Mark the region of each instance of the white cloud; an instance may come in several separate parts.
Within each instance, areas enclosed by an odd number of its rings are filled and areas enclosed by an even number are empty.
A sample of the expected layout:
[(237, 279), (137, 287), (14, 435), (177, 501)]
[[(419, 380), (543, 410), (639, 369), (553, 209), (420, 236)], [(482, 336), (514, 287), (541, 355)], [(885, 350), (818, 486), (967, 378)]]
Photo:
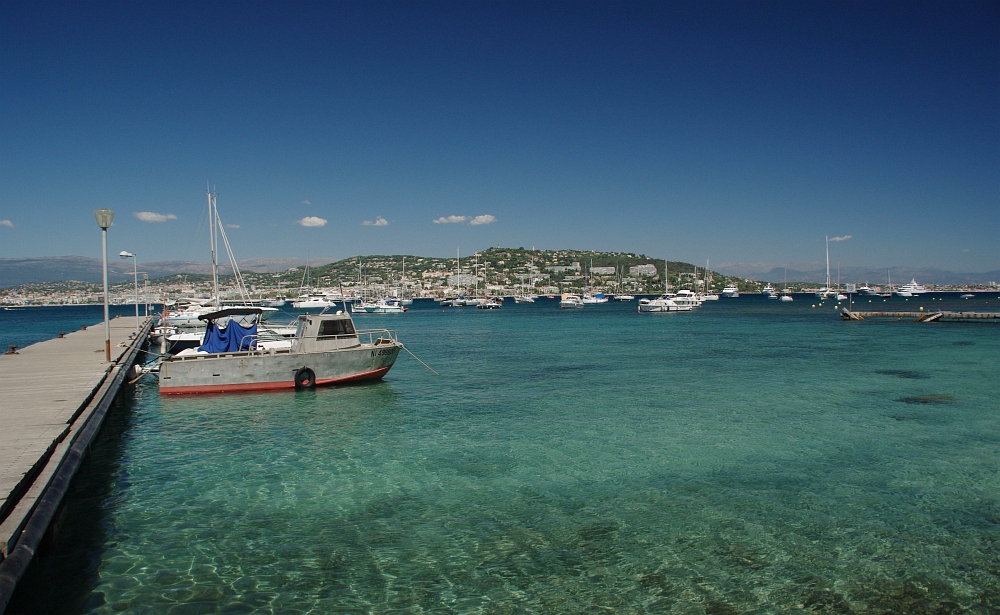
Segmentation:
[(0, 226), (2, 226), (10, 228), (14, 228), (14, 224), (9, 220), (5, 219), (1, 220), (0, 221)]
[(170, 220), (176, 220), (177, 216), (173, 214), (163, 214), (152, 212), (147, 212), (135, 212), (134, 214), (137, 219), (144, 222), (155, 223), (164, 222)]
[(469, 223), (471, 225), (480, 225), (489, 224), (498, 220), (492, 215), (487, 215), (482, 215), (476, 216), (471, 219)]
[(240, 225), (236, 224), (225, 224), (226, 228), (235, 229), (239, 229), (240, 227)]
[(463, 216), (453, 215), (445, 217), (441, 217), (432, 221), (436, 224), (467, 223), (474, 226), (479, 225), (489, 224), (498, 220), (494, 216), (486, 214), (487, 215), (469, 216)]
[(303, 200), (302, 199), (301, 204), (307, 205), (311, 205), (311, 202), (308, 200)]
[(307, 216), (296, 222), (303, 227), (321, 227), (327, 224), (327, 220), (319, 217), (313, 216)]
[(363, 221), (362, 225), (367, 226), (386, 226), (390, 223), (381, 216), (377, 216), (374, 221), (367, 220)]
[(853, 237), (850, 235), (844, 235), (846, 236), (834, 237), (829, 239), (829, 241), (833, 242), (837, 242), (844, 241), (851, 239)]

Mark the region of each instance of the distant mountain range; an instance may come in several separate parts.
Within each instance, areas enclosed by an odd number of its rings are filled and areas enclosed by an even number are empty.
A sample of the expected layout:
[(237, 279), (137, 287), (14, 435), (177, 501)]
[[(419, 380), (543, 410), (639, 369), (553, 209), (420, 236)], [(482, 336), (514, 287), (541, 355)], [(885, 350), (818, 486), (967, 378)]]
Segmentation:
[[(984, 284), (994, 281), (1000, 281), (1000, 271), (992, 271), (980, 273), (966, 273), (949, 271), (935, 268), (891, 267), (888, 270), (894, 284), (901, 284), (915, 279), (922, 284), (949, 285), (974, 284)], [(785, 279), (785, 268), (771, 265), (736, 263), (726, 263), (712, 269), (728, 276), (742, 277), (769, 282), (780, 283)], [(859, 267), (841, 267), (840, 276), (841, 283), (869, 283), (873, 285), (884, 285), (887, 280), (887, 268)], [(787, 268), (787, 278), (789, 282), (800, 282), (825, 284), (826, 278), (825, 264), (819, 263), (815, 267)], [(831, 282), (837, 284), (837, 270), (831, 269)]]
[[(0, 259), (0, 288), (35, 282), (53, 282), (71, 280), (86, 282), (102, 282), (102, 259), (76, 256), (54, 257)], [(145, 262), (139, 261), (139, 272), (146, 272), (151, 279), (173, 274), (196, 273), (211, 274), (211, 264), (207, 262), (169, 261)], [(272, 259), (256, 258), (237, 262), (241, 271), (262, 273), (283, 271), (305, 265), (305, 259), (289, 258), (276, 258)], [(133, 275), (133, 265), (131, 261), (123, 260), (116, 255), (109, 255), (109, 281), (116, 282), (131, 280)], [(310, 265), (317, 266), (331, 262), (336, 259), (310, 259)], [(220, 273), (231, 273), (231, 267), (227, 264), (220, 267)]]

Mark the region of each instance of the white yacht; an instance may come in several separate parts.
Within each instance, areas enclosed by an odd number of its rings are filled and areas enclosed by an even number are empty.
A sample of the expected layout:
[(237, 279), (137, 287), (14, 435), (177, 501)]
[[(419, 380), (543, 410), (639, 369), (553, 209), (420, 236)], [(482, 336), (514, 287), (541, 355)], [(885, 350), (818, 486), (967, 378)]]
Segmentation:
[(722, 298), (737, 298), (740, 296), (738, 287), (734, 284), (728, 284), (723, 290), (721, 294)]
[(911, 279), (911, 282), (904, 284), (900, 286), (897, 292), (909, 292), (911, 295), (899, 295), (902, 296), (911, 296), (923, 294), (928, 291), (920, 284), (916, 283), (915, 279)]
[(399, 313), (397, 314), (405, 313), (409, 308), (403, 306), (400, 300), (392, 298), (382, 298), (372, 301), (368, 301), (362, 300), (361, 302), (352, 304), (350, 309), (353, 314), (368, 314), (375, 313), (380, 314)]
[(626, 302), (634, 300), (636, 298), (632, 295), (628, 294), (614, 294), (614, 300), (621, 302)]
[(639, 299), (638, 310), (639, 313), (661, 313), (670, 312), (691, 311), (690, 307), (681, 308), (669, 295), (662, 295), (653, 299), (645, 298)]
[(561, 309), (582, 309), (584, 306), (583, 300), (581, 296), (570, 293), (564, 293), (561, 297), (560, 303), (559, 305)]
[(588, 293), (583, 293), (582, 300), (584, 304), (599, 304), (606, 303), (610, 300), (605, 294), (601, 293)]
[(877, 290), (871, 287), (870, 288), (867, 283), (862, 286), (857, 288), (857, 291), (860, 296), (880, 296)]
[(769, 282), (762, 290), (762, 295), (770, 299), (777, 299), (777, 294), (775, 290)]
[(163, 318), (163, 325), (169, 326), (194, 327), (204, 324), (198, 319), (202, 315), (216, 311), (216, 307), (197, 304), (193, 304), (183, 308), (165, 311)]
[(688, 289), (681, 289), (674, 295), (665, 295), (669, 298), (684, 311), (696, 308), (701, 307), (702, 302), (694, 292)]
[(308, 294), (297, 297), (292, 303), (292, 307), (299, 309), (321, 309), (331, 307), (336, 303), (324, 294), (317, 293), (315, 294)]

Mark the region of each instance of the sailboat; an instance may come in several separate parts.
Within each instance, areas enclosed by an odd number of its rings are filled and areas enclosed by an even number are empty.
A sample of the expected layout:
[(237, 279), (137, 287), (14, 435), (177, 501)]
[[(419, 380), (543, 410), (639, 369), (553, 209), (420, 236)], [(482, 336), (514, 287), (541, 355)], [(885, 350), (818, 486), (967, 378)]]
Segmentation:
[(592, 267), (592, 260), (591, 260), (585, 281), (585, 287), (582, 296), (582, 300), (584, 304), (600, 304), (608, 302), (608, 297), (603, 293), (592, 293), (589, 289), (589, 284)]
[(840, 292), (840, 264), (838, 260), (838, 265), (837, 272), (838, 270), (837, 282), (836, 301), (848, 300), (848, 297)]
[(780, 301), (785, 302), (790, 302), (794, 300), (791, 294), (788, 290), (787, 283), (787, 267), (785, 267), (784, 276), (784, 288), (779, 298)]
[[(198, 318), (204, 314), (217, 311), (223, 307), (219, 289), (218, 276), (219, 259), (218, 254), (220, 245), (219, 240), (220, 235), (230, 261), (237, 287), (240, 293), (240, 300), (234, 304), (230, 302), (229, 307), (255, 308), (236, 261), (217, 210), (217, 194), (206, 190), (209, 220), (209, 235), (212, 264), (213, 296), (211, 305), (191, 304), (184, 308), (165, 312), (163, 318), (163, 325), (170, 326), (204, 327), (204, 322)], [(258, 319), (261, 323), (278, 311), (276, 307), (262, 307)]]
[(815, 294), (816, 298), (827, 299), (835, 294), (830, 290), (831, 282), (829, 258), (829, 239), (826, 235), (826, 285)]
[(406, 287), (405, 268), (405, 256), (402, 257), (401, 291), (399, 301), (400, 304), (407, 307), (413, 305), (413, 299)]
[(719, 300), (719, 295), (715, 293), (709, 292), (709, 285), (708, 287), (709, 280), (708, 276), (710, 259), (706, 259), (706, 266), (703, 277), (704, 283), (705, 292), (700, 295), (699, 298), (702, 301)]
[[(525, 291), (522, 283), (522, 289), (516, 293), (514, 299), (516, 303), (535, 303), (536, 296)], [(528, 284), (533, 290), (534, 286), (533, 278), (534, 262), (534, 257), (532, 257), (528, 275)]]

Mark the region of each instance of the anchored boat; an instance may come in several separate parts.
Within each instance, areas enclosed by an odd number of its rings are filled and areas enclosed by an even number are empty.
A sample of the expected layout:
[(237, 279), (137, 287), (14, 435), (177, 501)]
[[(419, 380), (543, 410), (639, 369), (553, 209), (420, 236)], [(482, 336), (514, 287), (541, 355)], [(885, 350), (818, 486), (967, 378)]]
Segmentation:
[[(164, 359), (159, 366), (160, 394), (216, 393), (284, 389), (308, 389), (319, 386), (380, 379), (390, 370), (403, 347), (392, 330), (382, 329), (357, 331), (349, 314), (339, 311), (335, 313), (299, 316), (296, 333), (286, 348), (276, 348), (260, 344), (256, 322), (245, 328), (230, 317), (237, 316), (260, 315), (260, 308), (237, 308), (217, 311), (200, 317), (208, 323), (204, 340), (200, 349)], [(222, 329), (218, 324), (227, 320), (226, 326)]]

